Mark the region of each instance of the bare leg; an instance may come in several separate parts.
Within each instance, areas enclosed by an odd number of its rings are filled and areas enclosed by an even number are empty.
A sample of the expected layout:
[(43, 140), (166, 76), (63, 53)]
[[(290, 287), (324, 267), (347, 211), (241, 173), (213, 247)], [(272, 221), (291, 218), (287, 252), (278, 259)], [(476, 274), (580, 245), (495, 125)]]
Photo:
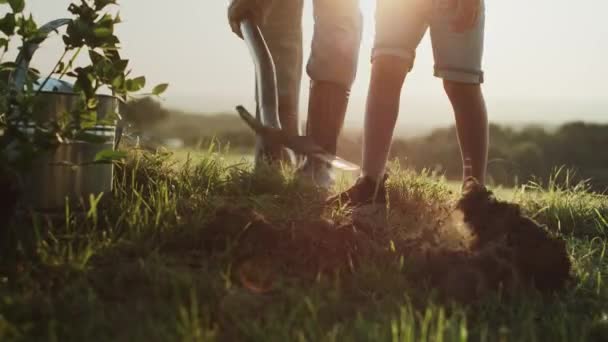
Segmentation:
[(463, 178), (475, 177), (481, 184), (485, 183), (487, 167), (489, 136), (488, 121), (486, 105), (480, 85), (455, 82), (444, 80), (444, 87), (453, 107), (463, 163)]
[(405, 63), (400, 57), (380, 56), (373, 60), (371, 79), (367, 98), (363, 148), (363, 163), (362, 172), (364, 177), (369, 177), (376, 181), (381, 180), (384, 176), (394, 130), (399, 111), (401, 90), (409, 69), (409, 64)]
[[(385, 170), (392, 140), (393, 133), (399, 110), (401, 90), (406, 76), (410, 69), (411, 63), (399, 57), (385, 55), (374, 58), (372, 64), (372, 71), (367, 100), (364, 131), (362, 175), (353, 186), (344, 192), (329, 198), (328, 202), (346, 203), (358, 209), (366, 208), (370, 205), (380, 205), (380, 208), (386, 208)], [(384, 217), (385, 211), (380, 211), (371, 215), (375, 218)]]

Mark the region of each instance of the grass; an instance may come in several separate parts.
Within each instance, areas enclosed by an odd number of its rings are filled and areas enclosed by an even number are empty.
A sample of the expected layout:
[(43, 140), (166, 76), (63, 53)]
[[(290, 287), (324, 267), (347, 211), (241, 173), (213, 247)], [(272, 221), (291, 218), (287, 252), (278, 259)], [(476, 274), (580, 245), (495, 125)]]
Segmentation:
[[(608, 198), (588, 193), (583, 185), (553, 183), (547, 188), (531, 185), (515, 190), (512, 196), (530, 214), (566, 239), (574, 268), (574, 284), (553, 296), (530, 292), (508, 299), (498, 293), (470, 306), (440, 301), (431, 289), (411, 286), (421, 280), (408, 278), (403, 259), (369, 259), (345, 272), (304, 277), (280, 276), (273, 292), (258, 295), (241, 288), (236, 272), (239, 254), (237, 239), (248, 227), (228, 220), (222, 229), (238, 228), (235, 240), (221, 241), (209, 240), (214, 220), (221, 216), (221, 207), (253, 208), (271, 222), (287, 227), (294, 220), (321, 215), (340, 220), (347, 219), (348, 212), (324, 208), (319, 193), (294, 179), (291, 170), (253, 174), (248, 163), (236, 165), (221, 154), (209, 153), (203, 157), (177, 160), (170, 155), (138, 153), (118, 172), (115, 193), (99, 198), (91, 198), (84, 213), (67, 207), (65, 213), (52, 217), (35, 214), (23, 215), (1, 231), (0, 272), (0, 340), (99, 341), (117, 340), (122, 341), (435, 341), (603, 341), (608, 339), (608, 258), (607, 254)], [(398, 203), (417, 210), (410, 220), (424, 220), (433, 214), (433, 207), (453, 202), (458, 195), (447, 183), (430, 174), (419, 174), (396, 168), (388, 184)], [(402, 226), (417, 224), (409, 221)]]

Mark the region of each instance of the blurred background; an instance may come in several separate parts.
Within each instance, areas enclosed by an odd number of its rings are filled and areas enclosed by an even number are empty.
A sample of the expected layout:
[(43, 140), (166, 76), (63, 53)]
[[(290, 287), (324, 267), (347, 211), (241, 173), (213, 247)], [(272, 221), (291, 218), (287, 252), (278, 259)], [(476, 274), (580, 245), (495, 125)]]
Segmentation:
[[(490, 179), (496, 184), (511, 186), (533, 179), (546, 179), (554, 168), (562, 166), (576, 170), (578, 178), (591, 178), (595, 190), (604, 191), (608, 185), (608, 155), (602, 147), (608, 145), (608, 98), (604, 81), (608, 73), (608, 43), (608, 26), (605, 21), (608, 3), (601, 0), (582, 0), (575, 2), (564, 0), (509, 1), (487, 0), (487, 22), (485, 63), (486, 81), (485, 88), (492, 124), (492, 143), (490, 155)], [(137, 98), (123, 111), (134, 127), (149, 139), (171, 148), (186, 150), (206, 148), (213, 139), (237, 154), (249, 154), (255, 138), (238, 119), (233, 109), (238, 103), (253, 109), (253, 68), (245, 45), (229, 31), (226, 18), (227, 0), (182, 0), (173, 2), (153, 0), (128, 0), (119, 9), (124, 20), (119, 33), (123, 40), (124, 55), (132, 60), (134, 74), (146, 74), (149, 84), (170, 83), (170, 89), (162, 99)], [(420, 169), (427, 168), (440, 172), (452, 179), (460, 178), (460, 159), (450, 106), (443, 92), (440, 81), (432, 76), (433, 62), (429, 40), (427, 36), (419, 49), (415, 68), (404, 89), (401, 114), (392, 154), (404, 164)], [(340, 154), (356, 162), (360, 160), (360, 144), (366, 92), (370, 71), (369, 58), (374, 34), (373, 21), (375, 1), (361, 0), (361, 8), (365, 18), (365, 29), (357, 80), (354, 87)], [(70, 0), (31, 0), (28, 5), (39, 23), (65, 16)], [(41, 71), (48, 71), (61, 53), (60, 38), (56, 36), (43, 46), (32, 64)], [(312, 30), (311, 1), (307, 1), (304, 27), (306, 47), (310, 45)], [(307, 80), (302, 85), (301, 119), (305, 120)]]

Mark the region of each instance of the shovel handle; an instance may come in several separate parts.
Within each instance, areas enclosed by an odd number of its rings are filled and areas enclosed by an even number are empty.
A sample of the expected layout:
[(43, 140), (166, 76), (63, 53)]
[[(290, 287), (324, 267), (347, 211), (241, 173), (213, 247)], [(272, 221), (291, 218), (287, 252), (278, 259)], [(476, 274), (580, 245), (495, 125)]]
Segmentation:
[(240, 24), (243, 38), (246, 43), (255, 66), (256, 82), (256, 98), (260, 115), (260, 120), (264, 126), (281, 129), (278, 112), (278, 101), (277, 82), (275, 66), (274, 62), (260, 28), (249, 19), (243, 19)]

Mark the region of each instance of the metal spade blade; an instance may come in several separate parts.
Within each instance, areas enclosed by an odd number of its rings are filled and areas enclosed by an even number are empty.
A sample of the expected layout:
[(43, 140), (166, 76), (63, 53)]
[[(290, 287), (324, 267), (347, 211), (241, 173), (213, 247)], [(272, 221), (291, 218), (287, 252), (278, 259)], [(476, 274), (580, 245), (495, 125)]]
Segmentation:
[(348, 171), (355, 171), (360, 169), (359, 166), (327, 152), (313, 141), (309, 136), (303, 136), (289, 135), (280, 129), (264, 126), (259, 120), (254, 117), (242, 106), (237, 106), (237, 110), (240, 116), (245, 122), (256, 134), (260, 138), (267, 143), (277, 146), (283, 146), (288, 148), (296, 153), (321, 160), (330, 164), (336, 168)]

